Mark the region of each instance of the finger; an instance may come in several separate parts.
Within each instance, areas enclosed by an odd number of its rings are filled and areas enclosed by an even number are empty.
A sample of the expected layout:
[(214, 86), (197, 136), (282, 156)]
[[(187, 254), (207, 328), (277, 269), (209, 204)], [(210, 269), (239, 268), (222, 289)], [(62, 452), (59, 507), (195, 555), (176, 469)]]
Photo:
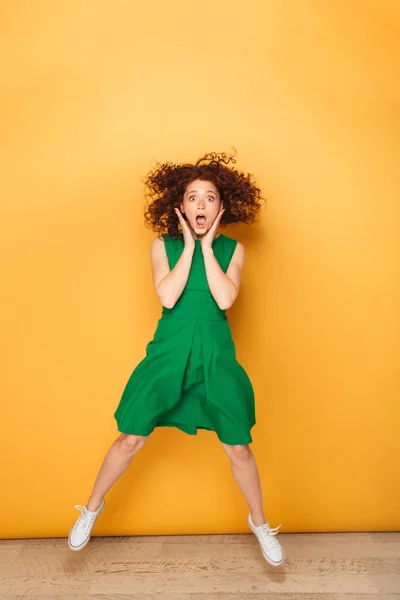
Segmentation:
[(176, 208), (174, 209), (177, 215), (180, 222), (183, 223), (185, 222), (181, 213), (179, 210), (179, 209)]
[(183, 215), (180, 211), (179, 209), (175, 208), (175, 210), (180, 220), (186, 224), (186, 220), (184, 219)]
[(218, 225), (222, 217), (224, 211), (221, 211), (217, 216), (213, 224), (213, 226), (215, 229)]
[(182, 228), (182, 232), (184, 233), (185, 232), (190, 231), (187, 222), (184, 218), (181, 212), (175, 207), (174, 209), (177, 215)]
[(224, 207), (220, 207), (216, 219), (218, 218), (220, 219), (225, 211), (226, 210), (222, 208)]

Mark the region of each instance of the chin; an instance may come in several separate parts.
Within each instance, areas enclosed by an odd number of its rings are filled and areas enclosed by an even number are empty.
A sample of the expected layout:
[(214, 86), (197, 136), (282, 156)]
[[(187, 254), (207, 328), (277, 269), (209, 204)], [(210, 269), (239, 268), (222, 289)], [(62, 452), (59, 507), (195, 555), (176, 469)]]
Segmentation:
[(191, 228), (195, 235), (199, 237), (204, 237), (209, 230), (210, 229), (209, 227), (202, 229), (197, 227), (197, 225), (193, 226), (191, 224)]
[(200, 238), (205, 236), (207, 234), (208, 230), (201, 230), (196, 228), (194, 231), (196, 235), (196, 236)]

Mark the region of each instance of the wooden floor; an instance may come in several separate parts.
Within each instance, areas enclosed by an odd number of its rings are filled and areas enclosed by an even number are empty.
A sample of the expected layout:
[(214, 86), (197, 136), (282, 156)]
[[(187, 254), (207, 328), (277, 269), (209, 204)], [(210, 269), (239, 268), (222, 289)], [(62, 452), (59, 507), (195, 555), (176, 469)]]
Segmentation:
[(281, 567), (273, 568), (263, 560), (254, 534), (195, 536), (122, 537), (92, 537), (88, 545), (80, 552), (73, 552), (68, 548), (66, 539), (0, 540), (0, 598), (10, 600), (90, 600), (94, 598), (105, 600), (162, 600), (262, 600), (266, 599), (289, 600), (400, 600), (400, 533), (323, 534), (279, 534), (279, 539), (287, 554), (287, 560)]

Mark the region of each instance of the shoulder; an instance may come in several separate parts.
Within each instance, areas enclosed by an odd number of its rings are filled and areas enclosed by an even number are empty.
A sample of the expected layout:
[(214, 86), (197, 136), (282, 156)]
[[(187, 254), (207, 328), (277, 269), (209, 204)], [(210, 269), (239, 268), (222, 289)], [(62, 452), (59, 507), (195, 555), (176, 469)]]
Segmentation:
[(158, 237), (154, 238), (151, 244), (150, 251), (152, 256), (160, 256), (166, 253), (165, 252), (164, 236), (156, 236)]
[(223, 243), (232, 253), (232, 257), (235, 257), (235, 259), (239, 257), (244, 258), (245, 250), (243, 244), (231, 237), (221, 234)]
[(155, 237), (152, 241), (151, 246), (152, 248), (155, 247), (162, 245), (164, 245), (164, 235), (162, 235)]
[(159, 256), (165, 256), (169, 254), (174, 253), (178, 250), (183, 247), (183, 242), (176, 238), (172, 237), (167, 234), (162, 234), (153, 239), (151, 246), (151, 254)]
[(228, 264), (228, 269), (227, 273), (231, 274), (235, 272), (241, 273), (244, 265), (245, 253), (243, 244), (236, 240), (227, 236), (223, 236), (226, 238), (223, 241), (228, 248), (227, 256), (229, 261)]
[(235, 250), (235, 254), (239, 254), (244, 256), (245, 250), (243, 244), (238, 241), (237, 241)]
[(236, 246), (234, 252), (232, 256), (232, 261), (240, 265), (241, 266), (243, 266), (245, 255), (245, 250), (243, 244), (237, 241)]

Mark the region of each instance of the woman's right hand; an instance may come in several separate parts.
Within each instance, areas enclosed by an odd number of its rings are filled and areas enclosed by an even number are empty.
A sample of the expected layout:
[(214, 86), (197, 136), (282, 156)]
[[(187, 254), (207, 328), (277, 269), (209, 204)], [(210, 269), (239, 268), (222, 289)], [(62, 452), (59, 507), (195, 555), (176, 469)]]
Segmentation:
[(192, 230), (191, 230), (179, 209), (176, 206), (174, 209), (177, 215), (181, 225), (182, 231), (184, 238), (184, 242), (185, 248), (189, 248), (190, 250), (194, 250), (195, 246), (195, 240), (193, 236)]

